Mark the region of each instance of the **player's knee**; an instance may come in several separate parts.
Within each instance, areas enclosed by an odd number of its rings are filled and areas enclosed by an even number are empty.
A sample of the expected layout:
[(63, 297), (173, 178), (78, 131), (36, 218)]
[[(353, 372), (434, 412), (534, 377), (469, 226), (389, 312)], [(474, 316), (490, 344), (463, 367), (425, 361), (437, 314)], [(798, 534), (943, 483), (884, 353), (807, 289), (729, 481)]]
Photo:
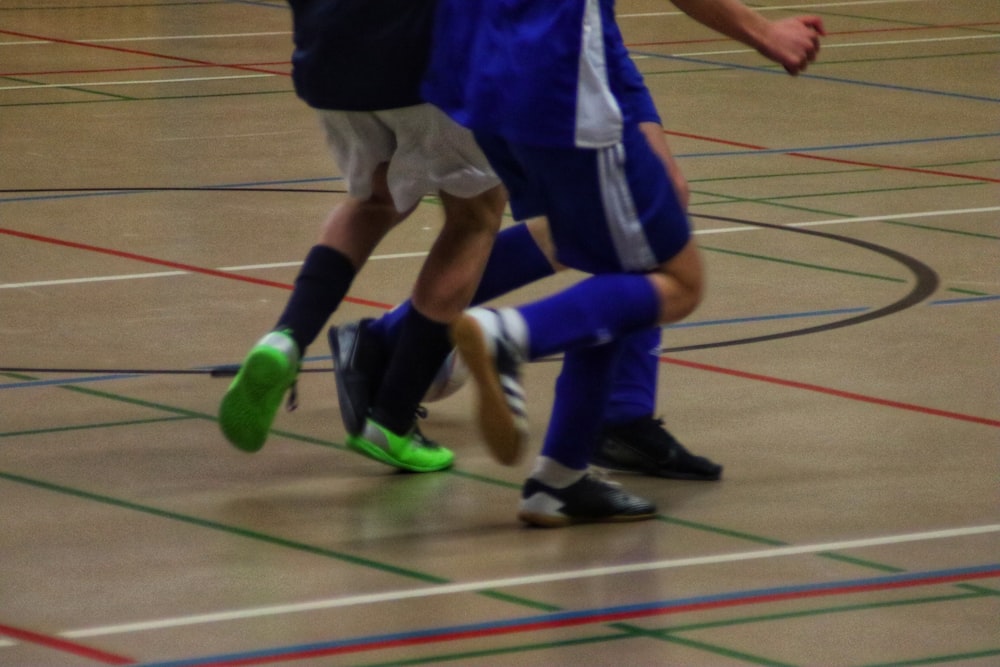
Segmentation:
[(679, 321), (687, 317), (695, 311), (702, 301), (704, 289), (700, 275), (688, 275), (680, 276), (669, 273), (652, 273), (650, 277), (660, 297), (660, 324), (667, 324)]

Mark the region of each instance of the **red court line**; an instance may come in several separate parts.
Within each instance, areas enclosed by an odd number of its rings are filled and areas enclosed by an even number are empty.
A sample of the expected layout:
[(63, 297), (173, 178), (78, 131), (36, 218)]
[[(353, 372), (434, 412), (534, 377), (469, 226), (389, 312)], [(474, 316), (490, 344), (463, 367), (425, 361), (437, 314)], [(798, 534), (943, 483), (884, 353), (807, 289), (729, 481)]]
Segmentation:
[[(0, 233), (28, 240), (40, 242), (99, 253), (125, 259), (129, 259), (179, 270), (249, 283), (262, 286), (274, 287), (290, 291), (294, 285), (231, 273), (208, 268), (141, 255), (124, 251), (13, 230), (0, 227)], [(392, 307), (391, 305), (357, 298), (347, 297), (343, 301), (360, 305), (370, 306), (387, 310)]]
[[(777, 378), (666, 357), (661, 357), (661, 361), (678, 365), (796, 388), (917, 412), (992, 426), (1000, 428), (1000, 421), (909, 404)], [(110, 255), (115, 257), (134, 260), (184, 271), (282, 289), (291, 290), (293, 285), (191, 265), (88, 244), (53, 238), (4, 228), (0, 228), (0, 233), (24, 239)], [(388, 310), (393, 305), (346, 296), (345, 302)]]
[(858, 166), (900, 171), (970, 180), (988, 183), (1000, 183), (1000, 178), (994, 178), (957, 173), (913, 167), (909, 167), (835, 158), (826, 156), (794, 152), (790, 152), (786, 155), (822, 161)]
[[(848, 165), (874, 168), (915, 173), (926, 175), (939, 176), (990, 183), (1000, 183), (1000, 178), (994, 178), (914, 167), (910, 167), (837, 158), (793, 151), (782, 153), (789, 156)], [(668, 130), (664, 130), (664, 134), (753, 150), (775, 150), (764, 146), (726, 140), (695, 134)]]
[(271, 74), (282, 76), (289, 76), (288, 72), (277, 71), (254, 67), (237, 65), (225, 65), (201, 60), (163, 54), (102, 44), (98, 44), (73, 40), (56, 38), (0, 29), (0, 34), (10, 35), (23, 38), (74, 46), (78, 46), (134, 55), (146, 56), (200, 65), (205, 65), (251, 72)]
[[(906, 31), (922, 31), (948, 29), (974, 28), (1000, 25), (998, 22), (975, 22), (969, 23), (916, 26), (905, 26), (886, 28), (875, 28), (858, 30), (827, 32), (826, 37), (860, 34), (890, 33)], [(735, 41), (726, 37), (713, 37), (700, 39), (648, 42), (627, 44), (628, 48), (652, 46), (667, 46), (706, 43), (714, 43), (731, 42)]]
[(62, 639), (6, 625), (0, 623), (0, 634), (14, 639), (82, 657), (91, 660), (111, 665), (129, 665), (137, 663), (134, 659), (96, 649)]
[(1000, 420), (986, 418), (916, 405), (805, 383), (726, 368), (668, 357), (660, 357), (661, 362), (701, 370), (793, 388), (816, 392), (848, 399), (925, 414), (970, 422), (1000, 428)]
[(239, 64), (211, 63), (201, 64), (195, 63), (175, 65), (161, 65), (103, 68), (62, 70), (11, 72), (0, 72), (0, 77), (40, 76), (77, 74), (114, 73), (148, 71), (161, 71), (185, 69), (200, 69), (218, 67), (239, 67), (248, 68), (254, 66), (290, 66), (289, 61), (278, 61), (276, 62), (266, 62), (250, 64)]

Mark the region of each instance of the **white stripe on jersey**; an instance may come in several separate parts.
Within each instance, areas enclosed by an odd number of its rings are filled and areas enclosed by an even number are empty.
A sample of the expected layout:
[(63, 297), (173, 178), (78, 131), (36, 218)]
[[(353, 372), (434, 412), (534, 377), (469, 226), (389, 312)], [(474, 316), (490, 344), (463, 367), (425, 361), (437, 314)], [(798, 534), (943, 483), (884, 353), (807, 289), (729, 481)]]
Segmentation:
[(599, 0), (587, 0), (583, 19), (577, 90), (575, 144), (579, 148), (600, 148), (619, 142), (622, 136), (623, 118), (622, 112), (610, 89), (605, 55), (604, 34)]

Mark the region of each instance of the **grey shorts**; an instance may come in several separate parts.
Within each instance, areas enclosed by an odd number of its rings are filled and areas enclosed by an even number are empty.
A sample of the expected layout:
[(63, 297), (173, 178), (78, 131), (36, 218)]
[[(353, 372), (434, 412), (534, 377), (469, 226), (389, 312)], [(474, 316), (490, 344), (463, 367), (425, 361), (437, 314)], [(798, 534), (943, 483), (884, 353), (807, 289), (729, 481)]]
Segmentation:
[(443, 192), (466, 199), (475, 196), (501, 183), (470, 132), (453, 121), (436, 107), (426, 104), (392, 110), (369, 112), (320, 110), (319, 115), (326, 132), (328, 145), (347, 183), (349, 195), (359, 199), (368, 199), (372, 193), (372, 175), (379, 164), (388, 162), (388, 185), (397, 210), (403, 212), (415, 206), (423, 196)]

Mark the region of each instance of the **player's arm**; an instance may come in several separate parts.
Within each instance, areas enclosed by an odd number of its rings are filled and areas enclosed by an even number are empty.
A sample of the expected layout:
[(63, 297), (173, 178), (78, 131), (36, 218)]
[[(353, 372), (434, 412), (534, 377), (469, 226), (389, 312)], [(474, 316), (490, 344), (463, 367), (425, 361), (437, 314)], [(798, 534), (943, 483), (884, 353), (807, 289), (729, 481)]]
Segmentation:
[(626, 104), (632, 111), (641, 131), (654, 152), (662, 161), (674, 186), (675, 191), (683, 208), (687, 211), (690, 195), (688, 182), (669, 148), (664, 133), (662, 120), (649, 90), (641, 74), (627, 52), (621, 52), (620, 72), (623, 83), (623, 94)]
[(752, 47), (766, 57), (780, 64), (791, 74), (795, 75), (806, 69), (808, 63), (814, 61), (820, 48), (820, 37), (825, 35), (822, 20), (816, 16), (799, 16), (771, 21), (758, 12), (745, 5), (739, 0), (670, 0), (676, 7), (695, 20), (718, 32)]

